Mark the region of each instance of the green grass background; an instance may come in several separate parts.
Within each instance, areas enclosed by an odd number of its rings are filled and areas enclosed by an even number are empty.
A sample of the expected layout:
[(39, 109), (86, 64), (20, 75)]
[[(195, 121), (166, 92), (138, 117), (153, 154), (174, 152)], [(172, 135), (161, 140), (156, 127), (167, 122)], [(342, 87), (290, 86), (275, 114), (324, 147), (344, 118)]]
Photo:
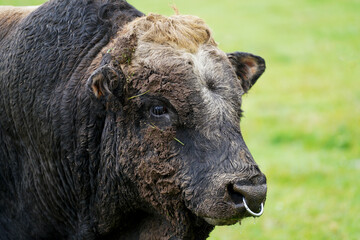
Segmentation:
[[(228, 52), (237, 50), (250, 52), (262, 56), (267, 61), (267, 69), (265, 73), (244, 99), (245, 118), (240, 121), (245, 140), (255, 159), (268, 179), (268, 194), (264, 215), (257, 219), (245, 219), (241, 225), (218, 227), (211, 234), (211, 240), (263, 239), (360, 239), (360, 64), (360, 0), (255, 0), (251, 1), (239, 0), (129, 0), (129, 2), (145, 13), (154, 12), (169, 15), (173, 13), (171, 5), (176, 4), (182, 14), (198, 15), (206, 21), (213, 31), (220, 48)], [(40, 0), (26, 0), (12, 1), (0, 0), (0, 5), (32, 5), (44, 2)]]

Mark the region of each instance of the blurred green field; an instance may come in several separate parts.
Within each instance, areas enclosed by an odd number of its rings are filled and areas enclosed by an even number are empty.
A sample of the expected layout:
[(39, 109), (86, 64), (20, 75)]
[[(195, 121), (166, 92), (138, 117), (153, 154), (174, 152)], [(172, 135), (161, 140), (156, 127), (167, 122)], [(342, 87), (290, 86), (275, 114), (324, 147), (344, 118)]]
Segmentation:
[[(129, 0), (129, 2), (145, 13), (154, 12), (169, 15), (173, 13), (171, 5), (176, 4), (182, 14), (197, 15), (204, 19), (212, 29), (220, 48), (228, 52), (237, 50), (250, 52), (262, 56), (267, 61), (267, 71), (244, 99), (245, 118), (240, 121), (245, 140), (255, 159), (268, 178), (268, 195), (264, 215), (258, 219), (246, 219), (240, 225), (217, 227), (211, 235), (210, 240), (265, 239), (355, 239), (360, 239), (360, 63), (360, 0), (256, 0), (252, 1), (234, 0), (192, 0)], [(22, 5), (39, 4), (45, 1), (8, 1), (0, 0), (0, 5)]]

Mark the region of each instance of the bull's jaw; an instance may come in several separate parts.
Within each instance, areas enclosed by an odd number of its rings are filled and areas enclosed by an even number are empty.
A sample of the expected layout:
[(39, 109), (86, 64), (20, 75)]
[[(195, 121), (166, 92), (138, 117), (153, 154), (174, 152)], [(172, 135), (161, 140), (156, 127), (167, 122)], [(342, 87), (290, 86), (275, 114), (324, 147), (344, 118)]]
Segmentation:
[[(125, 236), (120, 239), (184, 239), (203, 240), (207, 238), (214, 226), (209, 224), (202, 218), (198, 217), (188, 210), (184, 204), (181, 195), (181, 189), (178, 183), (179, 164), (177, 151), (174, 145), (178, 143), (174, 139), (174, 132), (172, 128), (168, 128), (161, 130), (157, 128), (153, 128), (146, 123), (142, 123), (143, 130), (141, 132), (144, 137), (142, 141), (135, 141), (140, 145), (134, 145), (129, 149), (123, 150), (121, 145), (118, 152), (131, 153), (135, 153), (140, 157), (136, 159), (133, 158), (132, 162), (135, 166), (125, 171), (129, 157), (123, 156), (122, 169), (133, 183), (136, 183), (136, 188), (139, 192), (137, 207), (141, 213), (134, 228), (128, 229), (120, 236)], [(156, 149), (162, 153), (162, 155), (153, 154), (146, 151), (149, 149)]]
[(130, 239), (153, 240), (162, 239), (181, 240), (185, 239), (190, 240), (205, 240), (214, 227), (201, 219), (193, 215), (184, 222), (178, 222), (175, 224), (168, 221), (166, 217), (156, 214), (142, 215), (138, 223), (134, 228), (130, 229), (126, 232), (121, 233), (120, 239)]

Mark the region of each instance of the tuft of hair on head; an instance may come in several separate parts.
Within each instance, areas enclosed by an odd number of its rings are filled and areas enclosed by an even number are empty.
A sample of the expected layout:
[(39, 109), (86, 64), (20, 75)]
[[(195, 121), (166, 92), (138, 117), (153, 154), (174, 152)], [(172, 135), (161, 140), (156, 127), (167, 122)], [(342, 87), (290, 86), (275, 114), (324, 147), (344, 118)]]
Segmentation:
[(174, 11), (176, 16), (177, 15), (181, 15), (179, 13), (179, 9), (177, 7), (175, 3), (174, 2), (171, 6), (171, 7)]
[(152, 42), (164, 45), (169, 45), (175, 48), (183, 49), (191, 53), (196, 53), (200, 45), (205, 44), (209, 44), (217, 47), (217, 45), (212, 36), (210, 28), (206, 25), (204, 21), (198, 17), (189, 15), (175, 15), (168, 17), (152, 13), (146, 16), (138, 18), (128, 24), (124, 29), (128, 33), (133, 33), (137, 36), (138, 42)]

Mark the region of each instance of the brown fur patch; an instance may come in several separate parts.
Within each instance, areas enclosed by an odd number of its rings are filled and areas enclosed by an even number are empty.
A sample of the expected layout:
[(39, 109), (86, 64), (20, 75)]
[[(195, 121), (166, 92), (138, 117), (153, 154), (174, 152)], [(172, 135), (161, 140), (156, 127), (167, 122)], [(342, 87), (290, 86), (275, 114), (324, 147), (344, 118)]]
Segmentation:
[(201, 44), (210, 44), (216, 46), (214, 39), (212, 38), (212, 34), (209, 28), (202, 19), (194, 16), (180, 15), (175, 15), (170, 17), (154, 14), (151, 14), (137, 19), (130, 23), (125, 27), (124, 31), (129, 32), (133, 32), (137, 35), (138, 41), (153, 42), (163, 45), (169, 45), (175, 48), (178, 48), (186, 50), (191, 53), (195, 53)]
[(26, 16), (37, 8), (37, 6), (29, 7), (20, 7), (4, 6), (0, 6), (0, 40), (2, 40), (15, 25)]

